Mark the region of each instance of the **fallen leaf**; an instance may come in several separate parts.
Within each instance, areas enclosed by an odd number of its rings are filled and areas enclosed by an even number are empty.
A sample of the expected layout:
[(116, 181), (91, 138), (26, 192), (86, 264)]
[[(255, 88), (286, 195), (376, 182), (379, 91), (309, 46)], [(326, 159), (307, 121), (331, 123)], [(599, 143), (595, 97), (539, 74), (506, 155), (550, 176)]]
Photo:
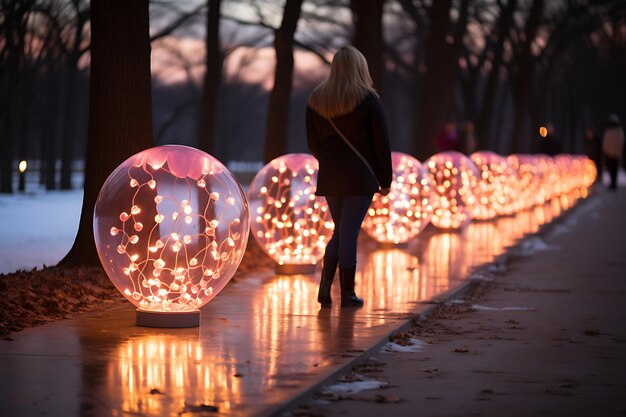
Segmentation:
[(376, 396), (375, 394), (373, 401), (379, 403), (398, 403), (402, 401), (404, 401), (399, 397), (393, 394), (389, 395), (385, 395), (377, 394)]
[(183, 413), (186, 412), (219, 412), (219, 407), (211, 405), (203, 404), (196, 405), (190, 404), (185, 403), (184, 410), (183, 408)]

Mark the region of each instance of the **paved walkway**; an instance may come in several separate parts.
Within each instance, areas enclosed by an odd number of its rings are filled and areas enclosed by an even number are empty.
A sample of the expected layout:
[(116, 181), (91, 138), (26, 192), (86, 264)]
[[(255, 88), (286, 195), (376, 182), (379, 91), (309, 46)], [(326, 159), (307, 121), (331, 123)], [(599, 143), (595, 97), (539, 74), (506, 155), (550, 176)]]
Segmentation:
[[(298, 395), (341, 369), (428, 306), (427, 302), (461, 285), (475, 267), (491, 261), (527, 233), (533, 233), (572, 204), (572, 200), (564, 198), (547, 205), (490, 222), (473, 222), (461, 233), (442, 233), (431, 229), (403, 248), (383, 249), (367, 239), (361, 242), (357, 272), (358, 293), (366, 299), (362, 309), (342, 310), (336, 303), (332, 310), (320, 309), (316, 299), (318, 276), (282, 276), (271, 273), (250, 275), (229, 284), (221, 294), (203, 309), (200, 328), (171, 330), (139, 328), (134, 325), (134, 308), (127, 304), (20, 332), (0, 342), (0, 415), (14, 417), (40, 415), (55, 416), (142, 416), (175, 417), (219, 409), (219, 414), (234, 416), (269, 415)], [(338, 285), (333, 288), (335, 301), (339, 298)]]
[[(387, 382), (390, 388), (340, 394), (338, 390), (348, 386), (336, 386), (309, 407), (297, 410), (296, 415), (335, 416), (568, 416), (625, 416), (626, 409), (626, 189), (621, 188), (618, 193), (601, 192), (575, 209), (563, 222), (550, 228), (542, 239), (545, 244), (529, 257), (524, 256), (514, 260), (505, 274), (473, 286), (462, 302), (440, 307), (430, 319), (403, 336), (421, 340), (424, 344), (418, 352), (402, 353), (382, 352), (343, 380), (375, 379)], [(325, 402), (345, 397), (351, 400)]]

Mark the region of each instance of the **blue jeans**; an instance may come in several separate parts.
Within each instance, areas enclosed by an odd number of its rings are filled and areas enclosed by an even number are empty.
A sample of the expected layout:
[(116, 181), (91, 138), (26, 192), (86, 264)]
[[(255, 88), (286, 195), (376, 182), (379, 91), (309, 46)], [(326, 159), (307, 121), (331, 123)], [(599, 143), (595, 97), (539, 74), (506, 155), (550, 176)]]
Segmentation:
[(338, 260), (339, 268), (347, 268), (356, 266), (357, 256), (357, 241), (362, 222), (372, 201), (373, 195), (360, 195), (356, 196), (347, 196), (341, 197), (325, 196), (329, 207), (331, 216), (335, 225), (333, 235), (326, 247), (324, 258), (329, 261)]

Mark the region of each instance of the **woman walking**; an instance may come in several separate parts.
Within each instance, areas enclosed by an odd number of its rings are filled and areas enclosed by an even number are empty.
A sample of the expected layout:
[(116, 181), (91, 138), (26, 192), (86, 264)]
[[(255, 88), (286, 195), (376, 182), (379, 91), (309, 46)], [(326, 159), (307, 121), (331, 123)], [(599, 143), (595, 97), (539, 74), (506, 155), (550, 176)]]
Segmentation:
[(389, 194), (392, 178), (391, 155), (385, 119), (381, 102), (374, 88), (365, 57), (355, 47), (347, 46), (338, 50), (333, 59), (329, 77), (314, 90), (309, 99), (306, 116), (307, 139), (310, 151), (319, 160), (319, 167), (316, 196), (325, 196), (335, 225), (334, 233), (326, 248), (318, 297), (318, 301), (324, 308), (331, 305), (330, 291), (336, 270), (339, 265), (342, 308), (363, 306), (363, 300), (356, 296), (354, 289), (357, 254), (357, 241), (362, 222), (370, 205), (374, 193), (379, 192), (383, 195)]

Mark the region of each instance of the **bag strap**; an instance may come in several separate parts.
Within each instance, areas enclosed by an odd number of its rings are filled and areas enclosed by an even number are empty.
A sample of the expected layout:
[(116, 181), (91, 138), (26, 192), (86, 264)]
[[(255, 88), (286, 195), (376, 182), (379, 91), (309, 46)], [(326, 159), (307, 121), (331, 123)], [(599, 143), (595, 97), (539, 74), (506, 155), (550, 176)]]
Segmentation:
[(357, 149), (347, 138), (329, 117), (327, 119), (334, 129), (344, 141), (361, 160), (365, 165), (373, 176), (377, 183), (378, 183), (377, 177), (374, 171), (371, 166), (365, 158)]

